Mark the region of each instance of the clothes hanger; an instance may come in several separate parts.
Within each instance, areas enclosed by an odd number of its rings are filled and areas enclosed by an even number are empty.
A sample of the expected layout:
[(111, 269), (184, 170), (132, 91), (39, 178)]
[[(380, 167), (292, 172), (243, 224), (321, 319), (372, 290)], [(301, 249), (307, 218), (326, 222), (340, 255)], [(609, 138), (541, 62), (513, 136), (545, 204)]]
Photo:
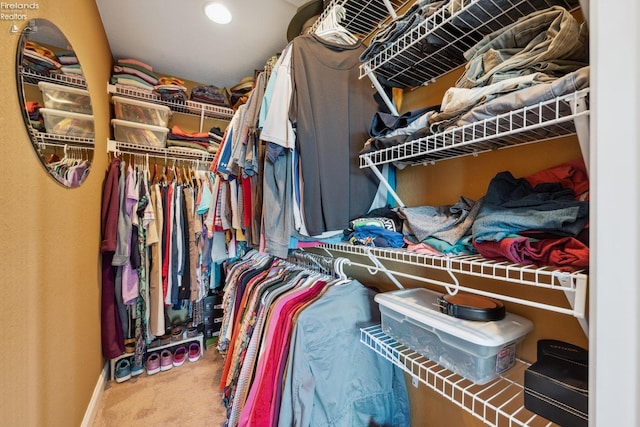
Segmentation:
[(176, 181), (178, 185), (183, 185), (182, 176), (179, 166), (174, 166), (174, 174)]
[(175, 177), (175, 160), (174, 163), (171, 167), (166, 167), (166, 176), (167, 182), (171, 182), (174, 181)]
[(152, 184), (158, 184), (160, 180), (160, 175), (158, 171), (158, 164), (156, 163), (154, 163), (154, 169), (153, 173), (152, 180), (151, 179)]
[(189, 166), (183, 166), (182, 170), (183, 176), (182, 174), (182, 179), (185, 185), (192, 185), (191, 178), (190, 180), (189, 174), (190, 176), (189, 170), (190, 170)]
[(315, 33), (319, 36), (329, 41), (332, 41), (343, 44), (352, 45), (357, 43), (360, 40), (352, 34), (343, 26), (339, 23), (346, 17), (346, 9), (342, 6), (336, 5), (329, 10), (326, 17), (321, 21)]
[(341, 257), (334, 259), (334, 272), (338, 280), (333, 284), (337, 286), (346, 284), (351, 282), (353, 280), (348, 277), (344, 271), (344, 264), (350, 264), (349, 259)]
[(189, 170), (190, 181), (191, 181), (194, 188), (199, 186), (199, 182), (196, 176), (197, 161), (193, 161), (193, 167), (190, 167)]

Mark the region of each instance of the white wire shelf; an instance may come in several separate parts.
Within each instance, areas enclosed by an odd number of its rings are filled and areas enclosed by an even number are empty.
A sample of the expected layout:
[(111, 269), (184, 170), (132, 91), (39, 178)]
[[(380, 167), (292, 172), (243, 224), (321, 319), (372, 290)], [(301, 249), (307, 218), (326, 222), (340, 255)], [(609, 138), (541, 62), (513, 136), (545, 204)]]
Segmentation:
[(41, 81), (72, 87), (83, 89), (87, 89), (86, 79), (83, 75), (57, 73), (49, 74), (41, 74), (27, 68), (20, 66), (20, 73), (24, 83), (36, 85)]
[(79, 137), (75, 136), (54, 134), (53, 133), (39, 132), (34, 129), (30, 129), (30, 133), (34, 144), (43, 145), (55, 145), (64, 146), (66, 145), (93, 149), (95, 144), (94, 138)]
[(156, 93), (138, 88), (116, 84), (115, 85), (109, 84), (108, 89), (109, 93), (150, 102), (169, 107), (174, 112), (203, 117), (225, 120), (231, 120), (235, 112), (232, 108), (225, 107), (189, 100), (183, 102), (175, 101), (171, 101), (163, 99)]
[(166, 148), (140, 145), (114, 140), (107, 140), (107, 151), (113, 153), (118, 154), (122, 153), (129, 154), (134, 154), (169, 160), (194, 160), (210, 162), (214, 159), (216, 153), (204, 152), (199, 152), (181, 147), (170, 147)]
[(450, 371), (399, 343), (384, 333), (379, 324), (361, 329), (360, 341), (378, 354), (398, 367), (411, 376), (414, 385), (421, 383), (428, 387), (490, 426), (551, 426), (556, 425), (545, 419), (524, 408), (524, 372), (530, 364), (521, 360), (516, 360), (515, 366), (503, 373), (496, 379), (486, 385), (477, 385)]
[(346, 13), (345, 19), (339, 23), (352, 34), (361, 39), (366, 39), (391, 19), (409, 0), (366, 0), (362, 1), (358, 0), (333, 0), (324, 8), (322, 13), (311, 28), (311, 32), (315, 32), (322, 21), (326, 19), (333, 7), (340, 6), (344, 7)]
[[(542, 267), (489, 260), (478, 255), (456, 256), (439, 256), (416, 253), (402, 249), (382, 248), (345, 244), (323, 244), (321, 248), (329, 252), (367, 257), (373, 264), (362, 264), (350, 258), (348, 265), (365, 268), (372, 274), (379, 272), (395, 277), (401, 277), (431, 284), (443, 286), (449, 291), (461, 290), (523, 305), (573, 316), (581, 321), (585, 319), (587, 288), (587, 274), (583, 271), (566, 272), (552, 267)], [(506, 287), (504, 293), (500, 294), (466, 286), (461, 283), (464, 279), (463, 275), (478, 277), (520, 285), (529, 286), (564, 292), (569, 302), (570, 308), (560, 305), (554, 305), (541, 301), (534, 301), (510, 296)], [(451, 276), (452, 281), (446, 283), (429, 278), (427, 274), (415, 275), (382, 264), (380, 260), (407, 265), (445, 271)], [(582, 325), (586, 333), (588, 328), (585, 321)]]
[[(395, 41), (360, 66), (360, 79), (374, 72), (378, 78), (385, 79), (391, 85), (402, 87), (414, 87), (427, 84), (466, 62), (463, 53), (474, 45), (486, 35), (498, 30), (537, 10), (545, 9), (554, 5), (559, 5), (573, 11), (579, 6), (579, 0), (459, 0), (447, 4), (412, 29), (407, 31)], [(449, 13), (449, 4), (460, 5), (459, 9), (453, 13)]]
[(589, 93), (589, 88), (498, 115), (487, 119), (446, 130), (442, 132), (375, 151), (359, 155), (361, 168), (393, 162), (401, 162), (406, 165), (433, 164), (438, 161), (471, 155), (477, 155), (481, 153), (575, 134), (576, 130), (574, 122), (576, 118), (590, 114), (585, 101)]

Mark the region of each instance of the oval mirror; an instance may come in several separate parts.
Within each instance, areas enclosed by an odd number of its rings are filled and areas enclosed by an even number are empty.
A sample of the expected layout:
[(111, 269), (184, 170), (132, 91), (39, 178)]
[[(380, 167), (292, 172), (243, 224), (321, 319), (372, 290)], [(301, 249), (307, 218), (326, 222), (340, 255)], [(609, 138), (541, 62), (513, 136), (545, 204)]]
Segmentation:
[(16, 65), (19, 97), (26, 127), (35, 150), (42, 164), (51, 177), (64, 186), (72, 188), (81, 185), (89, 174), (94, 148), (94, 125), (91, 101), (81, 66), (70, 43), (56, 25), (45, 19), (30, 20), (22, 32), (18, 46)]

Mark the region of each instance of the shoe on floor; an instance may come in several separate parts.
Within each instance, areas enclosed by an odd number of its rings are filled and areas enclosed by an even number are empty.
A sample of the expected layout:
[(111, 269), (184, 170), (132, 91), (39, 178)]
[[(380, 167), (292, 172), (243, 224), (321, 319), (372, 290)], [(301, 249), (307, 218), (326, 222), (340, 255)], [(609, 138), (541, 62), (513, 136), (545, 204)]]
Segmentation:
[(195, 342), (189, 345), (188, 358), (190, 362), (194, 362), (200, 359), (201, 351), (199, 343)]
[(181, 346), (177, 348), (176, 348), (173, 354), (173, 366), (181, 366), (185, 361), (187, 357), (187, 349), (185, 346)]
[(162, 351), (160, 357), (160, 370), (163, 371), (170, 370), (173, 366), (173, 356), (170, 350), (166, 349)]
[(120, 383), (130, 379), (131, 377), (131, 364), (128, 358), (123, 358), (118, 361), (115, 366), (115, 378), (116, 382)]
[(143, 364), (139, 366), (134, 366), (136, 365), (132, 363), (131, 366), (131, 374), (132, 376), (136, 376), (141, 374), (144, 372), (145, 368)]
[(148, 375), (152, 375), (160, 371), (160, 357), (158, 353), (157, 352), (153, 352), (149, 354), (145, 363), (146, 369)]

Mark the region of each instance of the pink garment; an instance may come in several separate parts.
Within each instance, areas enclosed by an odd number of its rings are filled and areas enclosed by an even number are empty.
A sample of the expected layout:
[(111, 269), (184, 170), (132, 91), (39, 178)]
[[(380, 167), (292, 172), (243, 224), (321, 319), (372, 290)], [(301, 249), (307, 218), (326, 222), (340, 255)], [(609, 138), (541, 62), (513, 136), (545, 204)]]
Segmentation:
[(115, 65), (113, 68), (113, 75), (131, 75), (137, 77), (150, 84), (155, 86), (158, 81), (156, 77), (150, 73), (146, 73), (134, 68), (129, 67), (125, 65)]
[(528, 265), (533, 264), (539, 266), (550, 266), (569, 271), (589, 268), (589, 248), (577, 239), (570, 237), (565, 237), (554, 239), (531, 240), (526, 237), (516, 237), (514, 238), (505, 238), (499, 241), (474, 242), (474, 246), (483, 257), (490, 259)]
[(126, 58), (125, 59), (121, 59), (117, 60), (118, 65), (119, 64), (130, 64), (139, 66), (146, 69), (150, 71), (153, 71), (152, 66), (142, 62), (136, 59)]
[(238, 426), (259, 426), (264, 427), (277, 425), (277, 420), (273, 420), (275, 405), (279, 406), (279, 402), (272, 401), (277, 389), (281, 386), (282, 380), (278, 375), (281, 365), (287, 358), (294, 316), (298, 309), (318, 296), (327, 283), (323, 281), (318, 281), (307, 288), (297, 289), (280, 298), (274, 305), (270, 321), (264, 336), (260, 357), (257, 364), (255, 376), (239, 419)]
[(312, 248), (324, 244), (324, 242), (320, 241), (305, 241), (299, 240), (296, 244), (297, 249), (298, 248)]
[(428, 255), (443, 256), (443, 253), (434, 248), (430, 245), (426, 243), (420, 242), (422, 243), (415, 243), (409, 242), (405, 237), (404, 241), (407, 245), (407, 251)]

